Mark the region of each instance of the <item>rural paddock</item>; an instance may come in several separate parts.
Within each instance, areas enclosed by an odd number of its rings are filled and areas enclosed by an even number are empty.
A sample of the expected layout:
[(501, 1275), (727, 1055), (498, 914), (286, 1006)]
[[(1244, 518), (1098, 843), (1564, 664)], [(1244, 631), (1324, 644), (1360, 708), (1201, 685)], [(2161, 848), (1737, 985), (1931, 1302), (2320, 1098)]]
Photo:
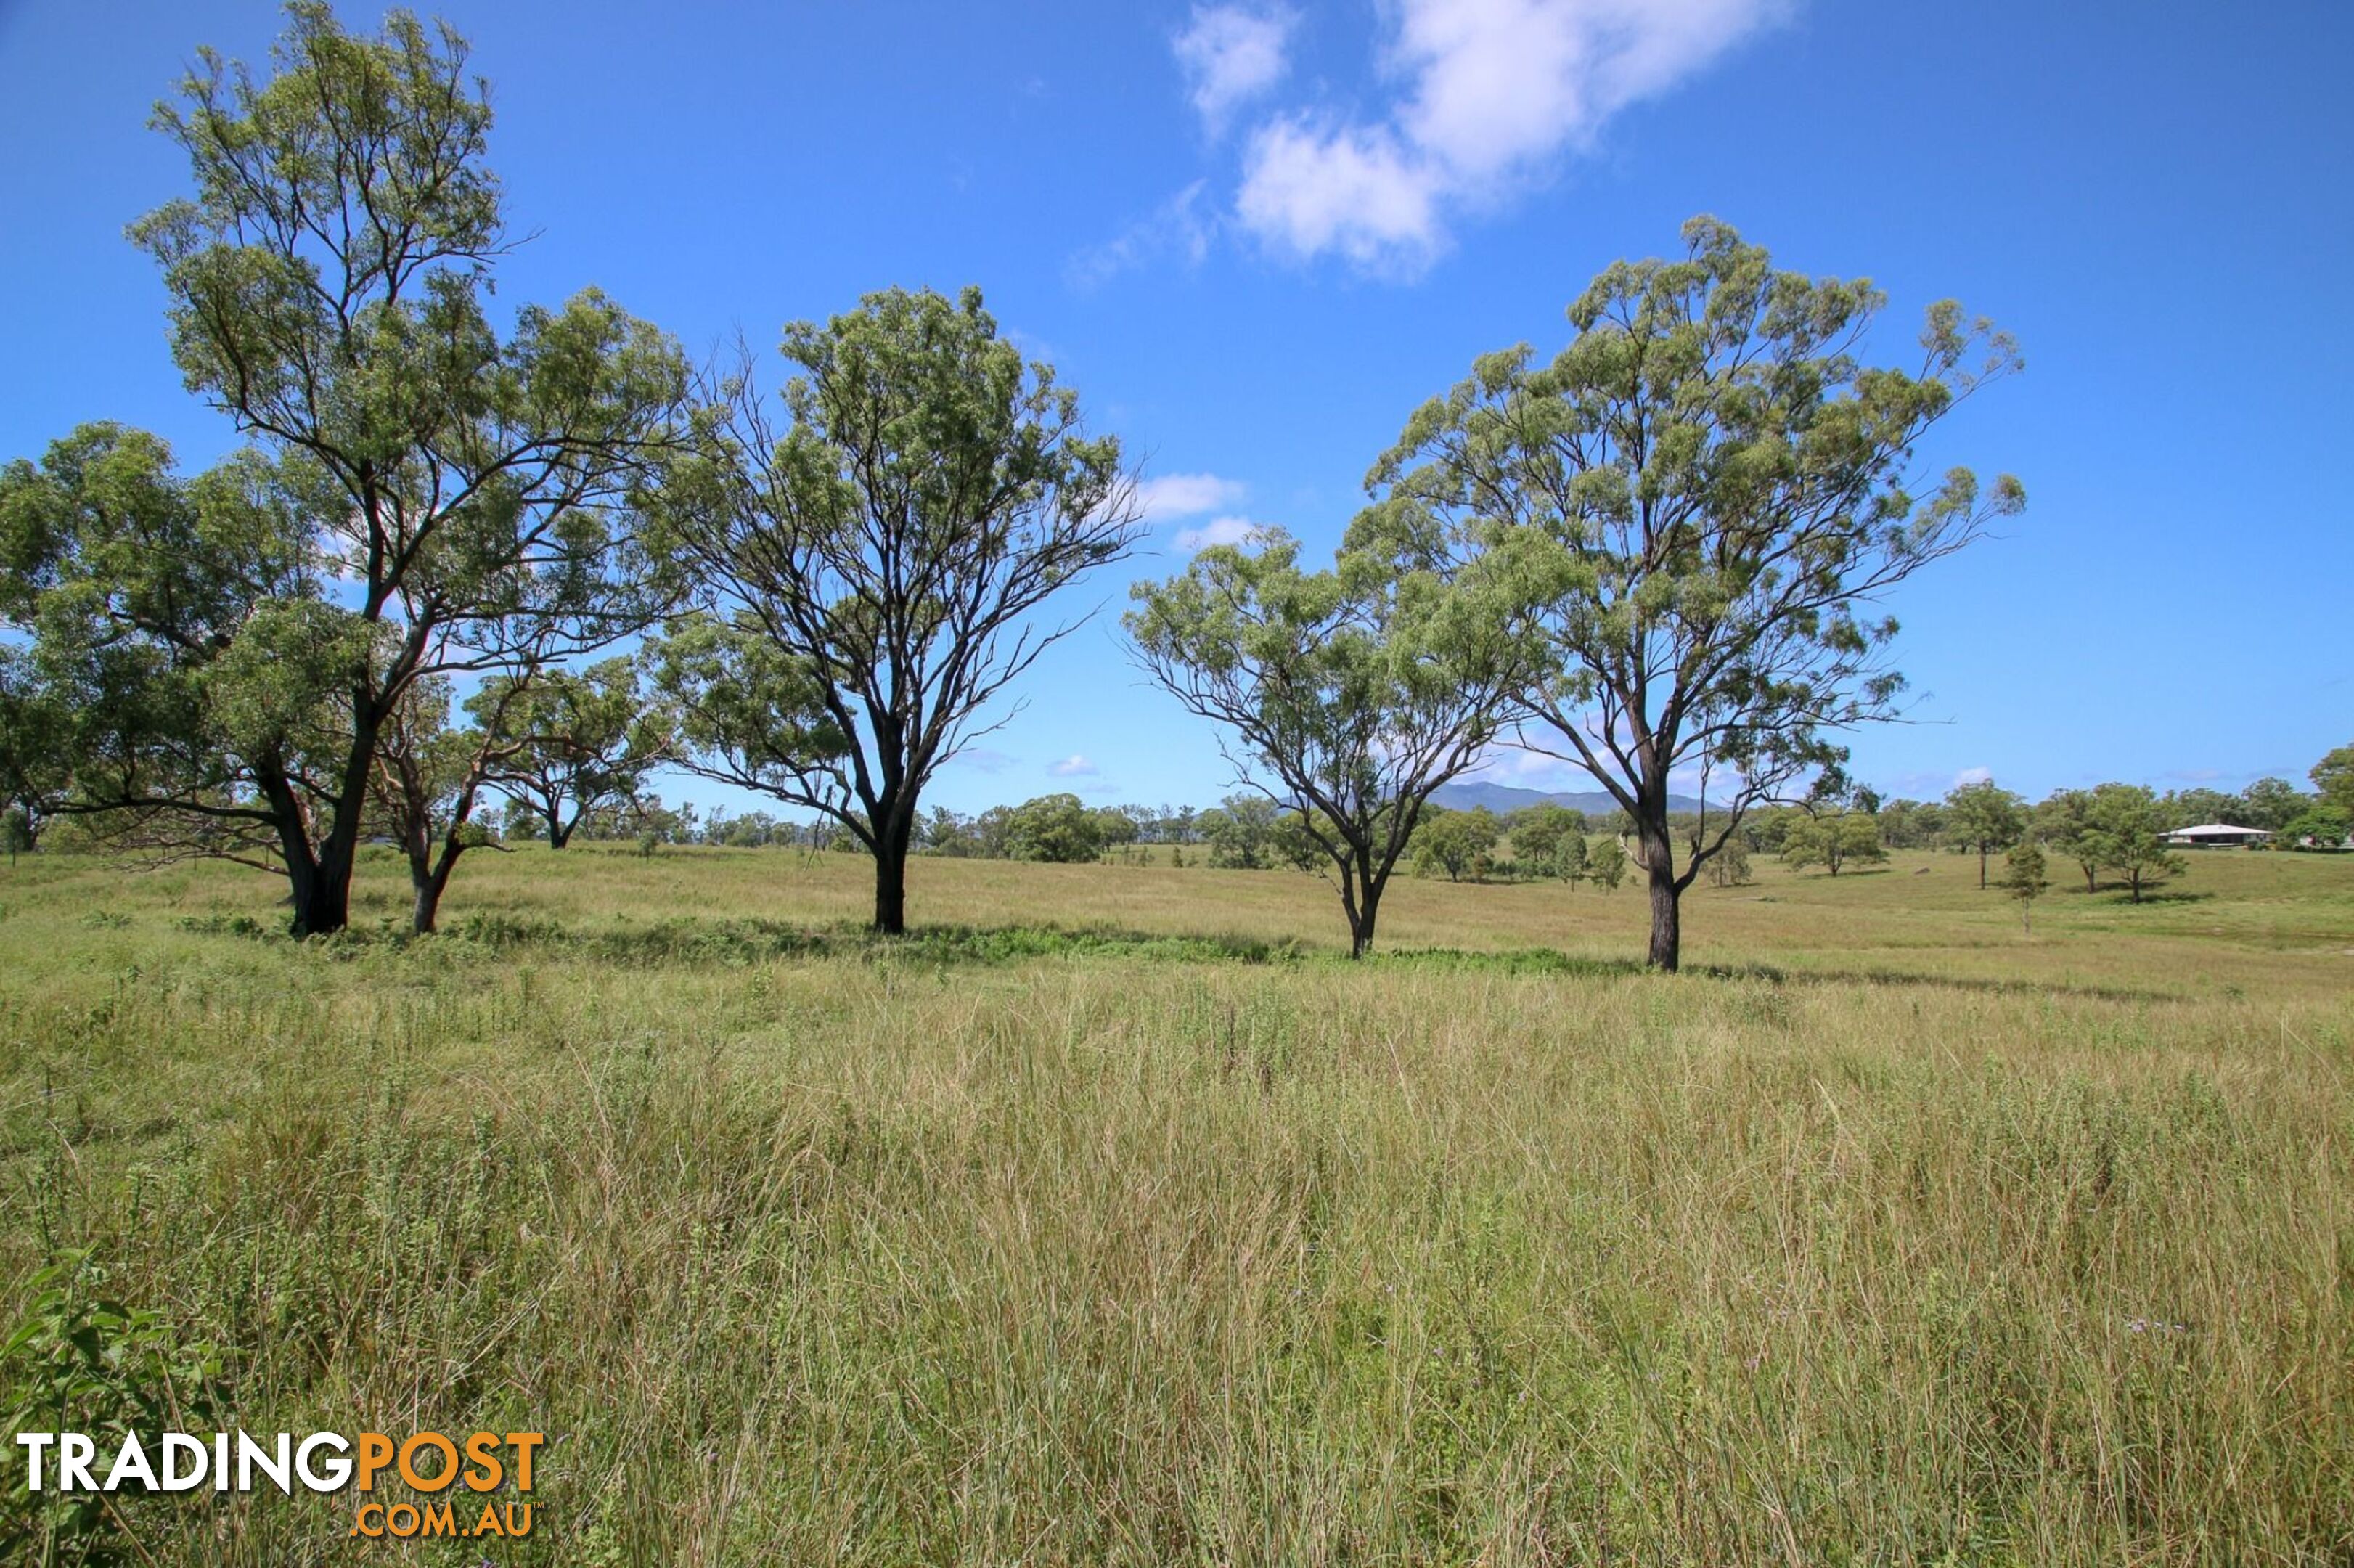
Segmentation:
[[(579, 847), (468, 858), (436, 938), (284, 939), (268, 879), (217, 866), (141, 873), (45, 854), (0, 875), (0, 1096), (8, 1319), (44, 1262), (86, 1251), (86, 1275), (218, 1364), (154, 1375), (207, 1387), (247, 1429), (545, 1429), (535, 1532), (497, 1559), (515, 1563), (2344, 1563), (2354, 1549), (2354, 859), (2202, 855), (2152, 904), (2054, 890), (2027, 933), (1967, 856), (1898, 853), (1887, 870), (1694, 890), (1683, 976), (1642, 974), (1639, 893), (1400, 882), (1373, 960), (1352, 965), (1331, 893), (1295, 873), (918, 861), (903, 941), (861, 933), (868, 868), (848, 856)], [(348, 1499), (127, 1499), (122, 1528), (157, 1563), (355, 1562)], [(355, 903), (361, 927), (404, 911), (404, 868), (371, 858)]]

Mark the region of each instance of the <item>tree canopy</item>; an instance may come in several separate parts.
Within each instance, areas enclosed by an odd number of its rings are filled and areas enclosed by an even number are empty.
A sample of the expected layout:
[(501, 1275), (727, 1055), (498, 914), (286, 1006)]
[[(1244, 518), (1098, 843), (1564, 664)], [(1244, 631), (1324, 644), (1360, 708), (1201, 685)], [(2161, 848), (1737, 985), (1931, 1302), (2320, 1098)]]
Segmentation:
[(1382, 895), (1433, 791), (1470, 767), (1499, 732), (1525, 672), (1526, 650), (1508, 605), (1482, 586), (1366, 552), (1343, 552), (1331, 570), (1301, 570), (1297, 540), (1269, 530), (1250, 547), (1212, 546), (1166, 582), (1138, 584), (1126, 622), (1141, 667), (1192, 712), (1216, 724), (1240, 780), (1293, 809), (1341, 895), (1355, 957), (1372, 948)]
[(664, 608), (663, 574), (636, 546), (630, 499), (645, 453), (666, 441), (687, 387), (686, 365), (671, 340), (590, 290), (557, 310), (525, 304), (503, 334), (485, 309), (496, 262), (509, 249), (498, 184), (483, 159), (492, 111), (459, 35), (396, 10), (374, 37), (345, 32), (322, 0), (295, 0), (266, 81), (207, 50), (154, 124), (186, 155), (195, 189), (135, 223), (132, 236), (159, 264), (169, 298), (172, 350), (190, 389), (226, 414), (254, 447), (192, 482), (175, 478), (160, 442), (114, 427), (88, 427), (9, 475), (11, 615), (34, 632), (36, 673), (72, 695), (72, 808), (111, 812), (125, 839), (174, 852), (274, 857), (291, 882), (297, 932), (339, 929), (383, 736), (416, 688), (452, 676), (523, 672), (606, 643), (642, 627)]
[(692, 568), (702, 613), (652, 652), (658, 685), (676, 710), (689, 769), (821, 812), (839, 822), (875, 856), (877, 929), (905, 927), (905, 867), (924, 789), (939, 767), (989, 728), (981, 709), (1077, 623), (1036, 619), (1049, 599), (1087, 572), (1126, 556), (1141, 532), (1134, 482), (1115, 437), (1088, 435), (1076, 395), (1001, 336), (976, 288), (951, 301), (931, 291), (875, 292), (852, 313), (787, 327), (781, 351), (796, 370), (775, 404), (759, 392), (748, 365), (713, 389), (688, 450), (666, 469), (658, 497), (668, 539)]
[[(1547, 362), (1522, 345), (1479, 357), (1465, 381), (1423, 406), (1367, 477), (1381, 503), (1360, 522), (1409, 553), (1459, 562), (1488, 556), (1502, 562), (1539, 612), (1550, 652), (1544, 677), (1528, 692), (1527, 743), (1590, 770), (1631, 818), (1652, 890), (1651, 963), (1676, 966), (1681, 894), (1755, 803), (1787, 797), (1802, 778), (1843, 758), (1839, 730), (1893, 715), (1903, 682), (1887, 660), (1897, 625), (1872, 604), (1914, 572), (1977, 540), (1990, 518), (2020, 510), (2024, 492), (2007, 476), (1986, 487), (1966, 468), (1924, 482), (1914, 471), (1916, 443), (1971, 394), (2020, 365), (2011, 340), (1948, 301), (1930, 307), (1912, 368), (1869, 364), (1861, 350), (1885, 299), (1868, 281), (1818, 280), (1783, 270), (1722, 222), (1702, 217), (1686, 225), (1683, 257), (1614, 264), (1570, 306), (1571, 343)], [(1680, 861), (1666, 819), (1670, 776), (1691, 779), (1710, 806), (1709, 822)]]

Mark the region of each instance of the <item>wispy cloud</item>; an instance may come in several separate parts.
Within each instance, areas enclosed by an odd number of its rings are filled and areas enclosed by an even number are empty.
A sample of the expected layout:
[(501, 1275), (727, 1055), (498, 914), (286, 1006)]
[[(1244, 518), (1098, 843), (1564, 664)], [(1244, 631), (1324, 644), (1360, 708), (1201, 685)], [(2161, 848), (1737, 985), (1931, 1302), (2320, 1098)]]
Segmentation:
[(1173, 52), (1187, 80), (1191, 101), (1212, 136), (1222, 132), (1234, 111), (1270, 91), (1288, 72), (1289, 40), (1299, 16), (1289, 8), (1230, 4), (1193, 7), (1188, 26), (1172, 40)]
[(1100, 771), (1097, 765), (1083, 755), (1076, 754), (1049, 765), (1047, 771), (1052, 777), (1064, 778), (1094, 777)]
[(969, 768), (986, 774), (998, 774), (1019, 762), (1018, 758), (983, 747), (971, 747), (960, 751), (948, 759), (948, 765)]
[(1204, 178), (1192, 183), (1110, 240), (1080, 251), (1069, 259), (1066, 270), (1068, 280), (1078, 288), (1090, 291), (1120, 273), (1170, 256), (1181, 257), (1189, 266), (1199, 264), (1206, 256), (1218, 225), (1207, 195), (1208, 182)]

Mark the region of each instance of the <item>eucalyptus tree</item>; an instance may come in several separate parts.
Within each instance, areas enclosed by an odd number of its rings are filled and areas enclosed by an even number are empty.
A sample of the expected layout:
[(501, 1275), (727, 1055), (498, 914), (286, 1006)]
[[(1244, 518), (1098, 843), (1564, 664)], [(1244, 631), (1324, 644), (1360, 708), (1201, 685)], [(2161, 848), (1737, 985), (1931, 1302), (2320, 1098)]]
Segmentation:
[(690, 450), (667, 469), (659, 493), (670, 539), (696, 578), (699, 609), (649, 654), (683, 741), (683, 767), (832, 818), (875, 857), (876, 929), (905, 928), (905, 871), (923, 791), (939, 767), (998, 723), (981, 723), (982, 709), (1078, 622), (1040, 619), (1048, 600), (1085, 574), (1127, 555), (1141, 534), (1140, 507), (1117, 438), (1089, 435), (1075, 394), (1001, 336), (976, 288), (951, 301), (932, 291), (871, 293), (855, 312), (787, 327), (781, 350), (795, 370), (776, 404), (760, 393), (748, 367), (716, 388)]
[(1525, 681), (1527, 649), (1510, 603), (1478, 578), (1410, 567), (1374, 552), (1342, 552), (1332, 570), (1302, 571), (1296, 540), (1270, 529), (1250, 549), (1226, 545), (1202, 550), (1181, 575), (1136, 586), (1126, 624), (1140, 667), (1191, 712), (1214, 722), (1239, 782), (1294, 813), (1341, 895), (1354, 958), (1371, 950), (1384, 891), (1434, 791), (1475, 764), (1508, 720), (1514, 694)]
[(2084, 840), (2079, 852), (2125, 876), (2133, 904), (2142, 903), (2146, 886), (2181, 872), (2185, 863), (2169, 851), (2164, 839), (2170, 827), (2161, 802), (2147, 787), (2106, 782), (2093, 789), (2084, 812)]
[(282, 834), (302, 832), (332, 759), (340, 673), (356, 666), (360, 652), (348, 616), (319, 599), (323, 567), (277, 469), (249, 449), (194, 479), (177, 473), (168, 445), (149, 432), (93, 422), (52, 443), (37, 463), (19, 458), (0, 468), (0, 620), (23, 640), (6, 657), (5, 740), (11, 779), (43, 812), (91, 816), (102, 837), (173, 854), (217, 854), (270, 869)]
[[(1686, 226), (1684, 257), (1612, 265), (1568, 308), (1575, 336), (1547, 363), (1523, 345), (1479, 357), (1467, 380), (1422, 407), (1367, 478), (1393, 527), (1421, 533), (1432, 556), (1512, 559), (1525, 574), (1551, 646), (1546, 676), (1532, 687), (1523, 744), (1587, 768), (1631, 819), (1650, 893), (1650, 964), (1672, 969), (1680, 959), (1680, 896), (1755, 805), (1790, 797), (1808, 776), (1843, 758), (1839, 730), (1894, 716), (1903, 681), (1887, 662), (1896, 622), (1872, 610), (1878, 596), (1980, 536), (1991, 517), (2019, 510), (2024, 493), (2007, 476), (1987, 488), (1959, 467), (1920, 487), (1915, 445), (1973, 391), (2019, 366), (2012, 341), (1946, 302), (1930, 307), (1912, 368), (1868, 364), (1861, 349), (1885, 299), (1869, 283), (1786, 272), (1721, 221), (1698, 217)], [(1711, 812), (1680, 860), (1667, 816), (1670, 778), (1695, 776)]]
[[(66, 762), (66, 740), (72, 722), (55, 692), (46, 687), (27, 650), (0, 644), (0, 834), (5, 834), (11, 855), (37, 848), (43, 827), (66, 799), (71, 775)], [(0, 608), (0, 621), (6, 619), (5, 608)]]
[(509, 680), (467, 705), (479, 723), (461, 729), (451, 726), (451, 688), (447, 677), (435, 676), (413, 682), (405, 689), (380, 732), (371, 789), (375, 826), (396, 840), (408, 865), (412, 892), (411, 929), (417, 935), (431, 934), (437, 927), (439, 906), (460, 859), (469, 849), (501, 846), (476, 813), (487, 789), (504, 762), (527, 743), (511, 729), (525, 686)]
[[(634, 548), (629, 497), (645, 455), (663, 441), (687, 393), (687, 366), (673, 342), (591, 290), (555, 310), (526, 304), (503, 335), (485, 309), (495, 263), (511, 247), (484, 148), (492, 111), (460, 36), (396, 10), (374, 37), (347, 34), (321, 0), (295, 0), (268, 80), (207, 50), (154, 124), (187, 156), (196, 189), (134, 224), (132, 237), (158, 261), (171, 302), (171, 347), (189, 386), (260, 449), (298, 525), (287, 571), (218, 662), (245, 681), (241, 734), (217, 727), (177, 736), (175, 768), (79, 769), (84, 801), (124, 811), (160, 844), (206, 850), (229, 827), (261, 832), (291, 880), (297, 932), (341, 928), (381, 738), (413, 687), (437, 678), (514, 671), (567, 658), (640, 629), (664, 607), (661, 577)], [(98, 564), (94, 591), (127, 600), (147, 567)], [(146, 641), (174, 645), (178, 632), (147, 629)]]
[(534, 815), (551, 849), (564, 850), (580, 822), (599, 808), (620, 804), (636, 796), (648, 775), (670, 757), (673, 740), (650, 697), (640, 690), (638, 665), (628, 656), (615, 656), (579, 669), (541, 669), (486, 680), (464, 705), (487, 731), (512, 738), (491, 765), (487, 781)]
[(2020, 843), (2028, 828), (2029, 815), (2026, 801), (1987, 778), (1960, 785), (1949, 792), (1943, 803), (1946, 832), (1958, 847), (1973, 849), (1978, 855), (1980, 890), (1988, 886), (1988, 858), (1991, 853)]

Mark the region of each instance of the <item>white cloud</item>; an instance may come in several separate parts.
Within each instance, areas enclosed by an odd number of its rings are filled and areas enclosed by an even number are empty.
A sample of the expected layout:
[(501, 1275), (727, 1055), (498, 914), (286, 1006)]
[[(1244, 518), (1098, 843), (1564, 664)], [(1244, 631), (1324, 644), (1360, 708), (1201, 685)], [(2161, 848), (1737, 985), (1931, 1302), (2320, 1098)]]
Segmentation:
[(1062, 778), (1092, 777), (1099, 772), (1098, 767), (1083, 755), (1076, 754), (1049, 765), (1047, 771), (1052, 777)]
[(1138, 498), (1146, 522), (1158, 523), (1207, 513), (1239, 502), (1246, 493), (1246, 485), (1208, 472), (1168, 474), (1147, 479), (1139, 486)]
[(1278, 119), (1260, 128), (1252, 138), (1235, 209), (1245, 228), (1303, 260), (1331, 249), (1367, 269), (1415, 268), (1428, 259), (1441, 241), (1437, 200), (1440, 187), (1432, 166), (1410, 154), (1387, 128), (1320, 130), (1297, 119)]
[(1331, 251), (1373, 270), (1414, 270), (1444, 247), (1449, 210), (1495, 203), (1517, 185), (1543, 176), (1565, 152), (1587, 147), (1611, 114), (1670, 88), (1784, 13), (1792, 0), (1397, 0), (1384, 62), (1403, 89), (1376, 122), (1316, 122), (1292, 112), (1268, 118), (1251, 136), (1235, 209), (1243, 225), (1278, 249), (1306, 260)]
[(1297, 14), (1288, 9), (1230, 4), (1194, 7), (1189, 26), (1172, 40), (1175, 56), (1188, 81), (1191, 100), (1211, 134), (1219, 134), (1234, 110), (1270, 90), (1287, 73), (1289, 36), (1299, 21)]
[(1963, 768), (1954, 776), (1950, 787), (1956, 789), (1969, 785), (1991, 781), (1993, 775), (1991, 768), (1984, 766), (1973, 766)]
[(1245, 516), (1227, 515), (1218, 517), (1201, 526), (1180, 529), (1174, 536), (1174, 543), (1180, 550), (1192, 554), (1213, 546), (1243, 544), (1252, 538), (1264, 526)]

